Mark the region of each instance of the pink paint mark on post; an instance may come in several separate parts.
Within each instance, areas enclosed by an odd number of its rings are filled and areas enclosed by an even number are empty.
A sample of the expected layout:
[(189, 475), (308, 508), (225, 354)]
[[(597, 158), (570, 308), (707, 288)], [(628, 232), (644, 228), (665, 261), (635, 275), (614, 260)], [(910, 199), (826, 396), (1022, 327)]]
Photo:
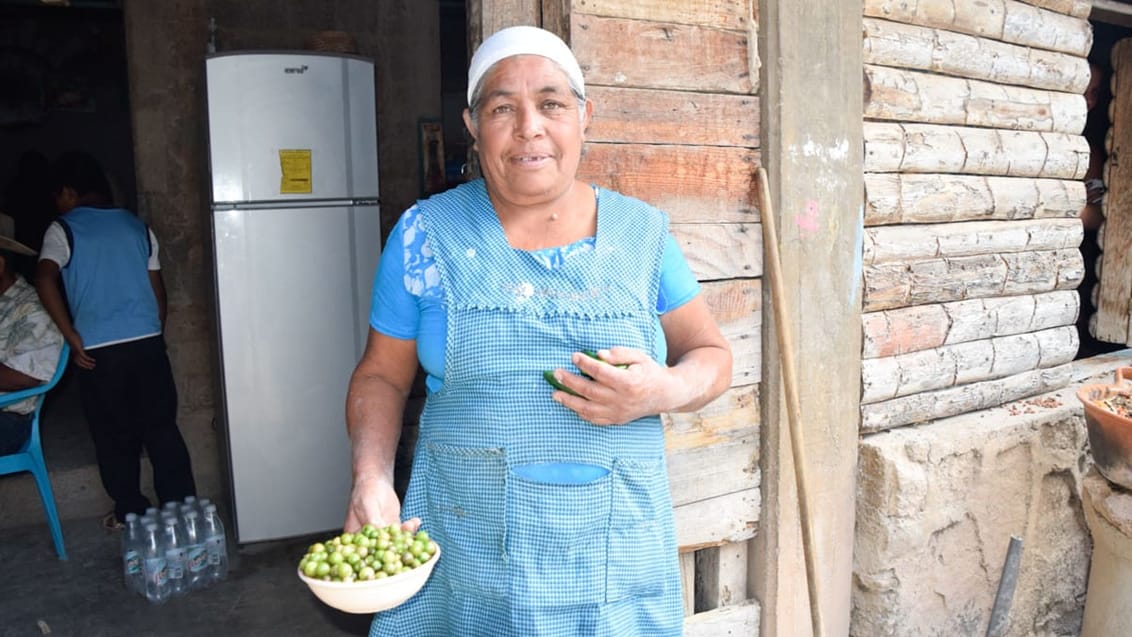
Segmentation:
[(818, 230), (818, 204), (815, 200), (809, 199), (806, 202), (803, 214), (796, 215), (796, 223), (803, 234), (811, 233)]

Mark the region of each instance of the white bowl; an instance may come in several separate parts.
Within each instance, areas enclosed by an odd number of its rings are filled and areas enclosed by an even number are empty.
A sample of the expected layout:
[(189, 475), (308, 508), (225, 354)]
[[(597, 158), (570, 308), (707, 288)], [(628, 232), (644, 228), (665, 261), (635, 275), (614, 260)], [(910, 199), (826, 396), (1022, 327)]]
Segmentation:
[(348, 613), (369, 614), (393, 608), (406, 601), (422, 588), (441, 556), (441, 552), (438, 546), (437, 551), (427, 562), (409, 571), (385, 578), (366, 581), (344, 582), (327, 581), (308, 577), (298, 570), (299, 577), (322, 602), (334, 608)]

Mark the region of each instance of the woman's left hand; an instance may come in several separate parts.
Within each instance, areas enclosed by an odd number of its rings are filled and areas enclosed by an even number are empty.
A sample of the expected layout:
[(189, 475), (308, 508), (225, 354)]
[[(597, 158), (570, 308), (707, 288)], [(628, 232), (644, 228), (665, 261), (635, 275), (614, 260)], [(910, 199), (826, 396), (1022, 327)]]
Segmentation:
[(577, 413), (583, 419), (596, 425), (611, 425), (624, 424), (645, 416), (654, 415), (670, 409), (665, 397), (672, 395), (669, 386), (671, 379), (668, 369), (658, 364), (643, 351), (622, 346), (596, 352), (600, 361), (580, 352), (572, 354), (572, 361), (578, 369), (592, 378), (588, 378), (561, 370), (555, 370), (556, 379), (579, 395), (575, 396), (563, 391), (555, 391), (552, 396), (554, 400)]

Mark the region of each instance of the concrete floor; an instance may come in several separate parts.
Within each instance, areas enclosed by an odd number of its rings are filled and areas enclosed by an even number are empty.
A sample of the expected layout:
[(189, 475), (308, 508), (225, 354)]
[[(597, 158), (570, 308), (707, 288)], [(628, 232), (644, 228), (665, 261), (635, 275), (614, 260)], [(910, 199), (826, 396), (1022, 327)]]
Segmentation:
[(119, 535), (101, 528), (98, 518), (82, 518), (63, 521), (63, 530), (69, 561), (58, 561), (45, 523), (0, 530), (0, 637), (112, 637), (149, 635), (194, 637), (255, 636), (312, 636), (367, 635), (370, 616), (343, 614), (320, 603), (295, 574), (297, 563), (313, 538), (247, 545), (234, 553), (228, 580), (157, 606), (123, 588), (119, 551)]

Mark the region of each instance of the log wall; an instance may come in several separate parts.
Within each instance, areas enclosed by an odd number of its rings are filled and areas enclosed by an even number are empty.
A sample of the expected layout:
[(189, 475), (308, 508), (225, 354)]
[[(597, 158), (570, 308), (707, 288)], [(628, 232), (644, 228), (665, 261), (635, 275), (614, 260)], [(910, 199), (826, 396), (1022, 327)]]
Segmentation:
[(753, 179), (759, 162), (759, 119), (756, 3), (749, 0), (564, 0), (564, 34), (578, 57), (596, 113), (589, 129), (580, 178), (648, 201), (670, 214), (672, 231), (703, 288), (703, 293), (734, 352), (733, 385), (722, 397), (695, 414), (665, 414), (668, 463), (683, 575), (687, 635), (757, 634), (760, 608), (749, 593), (749, 543), (757, 532), (760, 515), (759, 426), (761, 350), (762, 240)]
[(862, 432), (868, 433), (991, 407), (1063, 386), (1079, 344), (1075, 326), (1079, 304), (1076, 289), (1084, 273), (1079, 248), (1083, 232), (1077, 215), (1085, 202), (1084, 178), (1090, 150), (1081, 134), (1087, 113), (1082, 93), (1089, 80), (1087, 56), (1092, 40), (1088, 0), (954, 0), (949, 2), (864, 0), (865, 155), (865, 234), (863, 248), (863, 295)]

